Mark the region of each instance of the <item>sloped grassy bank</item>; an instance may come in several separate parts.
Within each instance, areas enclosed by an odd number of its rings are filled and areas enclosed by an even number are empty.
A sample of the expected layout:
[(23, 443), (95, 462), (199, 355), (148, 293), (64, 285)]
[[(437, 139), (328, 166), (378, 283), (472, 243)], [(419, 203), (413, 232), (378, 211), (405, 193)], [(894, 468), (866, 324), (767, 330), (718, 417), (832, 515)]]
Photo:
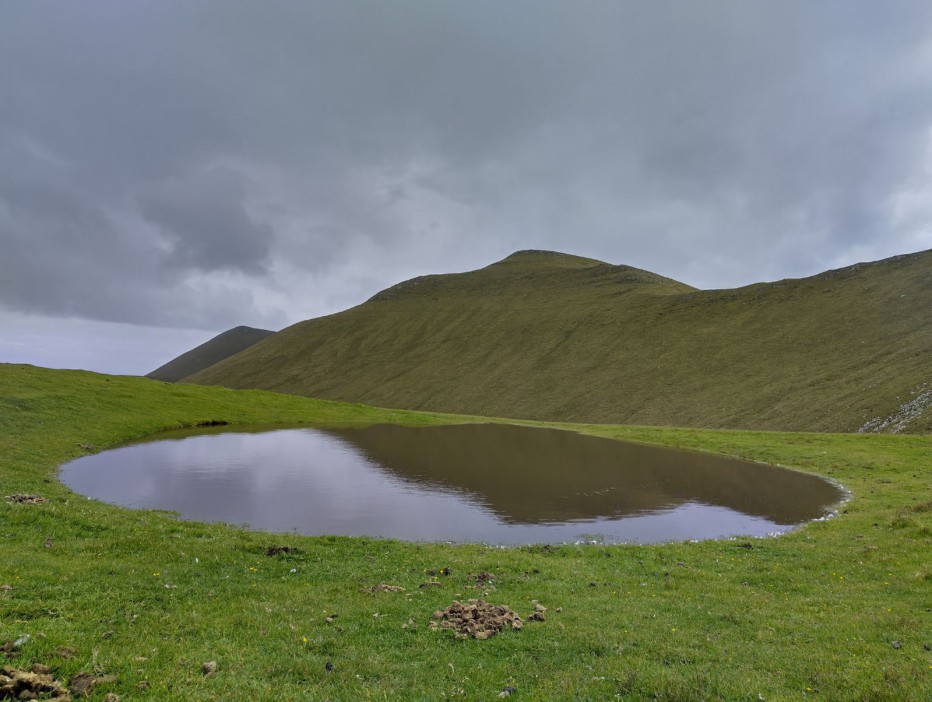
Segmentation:
[[(255, 700), (492, 699), (509, 686), (515, 699), (725, 699), (926, 700), (932, 693), (932, 490), (932, 437), (795, 434), (587, 426), (575, 428), (606, 436), (714, 451), (801, 468), (837, 479), (854, 493), (843, 514), (779, 538), (627, 547), (540, 547), (504, 549), (254, 533), (234, 528), (178, 521), (168, 514), (122, 510), (75, 496), (55, 480), (57, 465), (85, 451), (78, 444), (103, 447), (165, 428), (208, 422), (453, 422), (465, 418), (385, 410), (261, 392), (173, 385), (141, 379), (3, 365), (0, 374), (0, 648), (0, 665), (47, 664), (56, 678), (68, 682), (83, 671), (101, 680), (89, 692), (92, 700), (112, 692), (124, 699)], [(432, 613), (456, 601), (479, 597), (509, 607), (526, 619), (537, 601), (548, 608), (545, 618), (483, 640), (456, 640), (450, 630), (429, 628)], [(41, 495), (44, 504), (13, 504), (2, 495)], [(382, 582), (405, 591), (360, 592)], [(270, 545), (288, 546), (292, 551), (265, 555)], [(205, 676), (203, 663), (216, 661), (216, 671)]]

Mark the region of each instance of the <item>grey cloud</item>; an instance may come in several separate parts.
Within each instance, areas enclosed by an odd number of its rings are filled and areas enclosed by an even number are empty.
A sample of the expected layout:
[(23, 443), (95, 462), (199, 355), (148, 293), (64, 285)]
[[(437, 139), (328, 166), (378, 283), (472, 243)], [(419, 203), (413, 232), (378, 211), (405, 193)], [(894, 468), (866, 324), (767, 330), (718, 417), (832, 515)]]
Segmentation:
[(866, 255), (881, 257), (932, 244), (929, 208), (892, 212), (903, 193), (929, 188), (932, 54), (932, 5), (925, 2), (759, 2), (647, 3), (473, 0), (461, 2), (348, 0), (330, 3), (166, 2), (10, 3), (0, 8), (0, 200), (0, 239), (15, 256), (0, 261), (0, 305), (16, 310), (215, 329), (234, 322), (266, 326), (333, 311), (413, 274), (474, 268), (521, 248), (552, 248), (639, 266), (701, 286), (719, 287), (816, 271)]
[(256, 223), (247, 211), (245, 203), (247, 189), (239, 176), (232, 169), (214, 168), (206, 172), (187, 177), (172, 178), (144, 191), (139, 197), (141, 214), (158, 228), (171, 243), (171, 250), (166, 260), (169, 265), (206, 271), (231, 269), (253, 274), (264, 273), (270, 250), (272, 231), (269, 226)]
[(68, 165), (21, 139), (0, 139), (0, 239), (3, 245), (0, 260), (0, 306), (28, 313), (180, 327), (202, 327), (205, 319), (232, 326), (250, 318), (252, 324), (282, 325), (286, 320), (280, 312), (259, 310), (248, 286), (231, 277), (214, 279), (193, 276), (190, 268), (159, 264), (174, 255), (167, 243), (157, 236), (135, 236), (135, 228), (144, 226), (131, 218), (129, 222), (89, 196)]

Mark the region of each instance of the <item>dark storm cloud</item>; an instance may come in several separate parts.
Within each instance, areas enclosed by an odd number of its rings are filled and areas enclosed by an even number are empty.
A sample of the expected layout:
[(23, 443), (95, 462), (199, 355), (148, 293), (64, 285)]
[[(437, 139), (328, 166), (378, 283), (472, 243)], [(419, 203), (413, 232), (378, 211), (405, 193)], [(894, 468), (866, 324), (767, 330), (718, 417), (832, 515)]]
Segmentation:
[(168, 265), (206, 271), (230, 269), (256, 274), (264, 274), (273, 233), (270, 226), (255, 224), (243, 205), (248, 191), (238, 175), (229, 169), (213, 169), (207, 172), (190, 177), (174, 177), (142, 193), (139, 199), (141, 214), (150, 222), (157, 226), (164, 238), (170, 242), (171, 250), (165, 260)]
[(0, 7), (0, 181), (0, 305), (14, 310), (148, 324), (220, 328), (240, 322), (270, 327), (357, 303), (380, 288), (416, 274), (478, 267), (520, 248), (552, 248), (643, 267), (702, 286), (725, 286), (791, 275), (932, 246), (932, 211), (923, 203), (932, 183), (932, 5), (925, 2), (705, 2), (699, 3), (346, 1), (338, 2), (171, 2), (7, 3)]

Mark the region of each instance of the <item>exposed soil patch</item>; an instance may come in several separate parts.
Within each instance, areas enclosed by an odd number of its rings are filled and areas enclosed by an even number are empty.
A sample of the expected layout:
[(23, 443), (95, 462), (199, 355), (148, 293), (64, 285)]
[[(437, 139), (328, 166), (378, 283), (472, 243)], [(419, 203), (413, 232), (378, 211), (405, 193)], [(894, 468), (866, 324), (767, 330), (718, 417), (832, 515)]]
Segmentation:
[(468, 600), (465, 604), (455, 600), (446, 610), (434, 612), (432, 626), (454, 629), (456, 638), (466, 638), (487, 639), (507, 628), (519, 630), (524, 626), (521, 618), (506, 605), (494, 605), (480, 600)]
[(530, 621), (545, 621), (545, 614), (548, 608), (534, 601), (534, 612), (529, 615), (528, 620)]
[(99, 684), (107, 684), (115, 682), (117, 680), (116, 676), (108, 675), (98, 677), (86, 672), (81, 672), (72, 677), (70, 685), (70, 692), (77, 697), (89, 697), (94, 687)]
[(21, 652), (18, 650), (23, 642), (22, 638), (15, 640), (8, 640), (0, 644), (0, 653), (2, 653), (9, 658), (15, 658), (20, 656)]
[(49, 674), (46, 666), (37, 665), (30, 671), (8, 667), (0, 668), (0, 700), (42, 700), (58, 702), (71, 702), (71, 695), (64, 685)]
[(474, 580), (474, 584), (469, 584), (465, 586), (468, 589), (474, 589), (478, 590), (483, 589), (496, 589), (494, 585), (494, 575), (488, 572), (484, 571), (477, 574), (470, 574), (470, 578)]
[(379, 583), (367, 588), (361, 588), (360, 592), (368, 593), (389, 592), (401, 592), (405, 591), (405, 588), (395, 585), (391, 585), (383, 583)]
[(47, 498), (37, 495), (19, 494), (7, 495), (6, 499), (11, 502), (17, 504), (39, 504), (47, 502)]
[(287, 545), (272, 545), (266, 548), (265, 553), (268, 556), (274, 556), (282, 554), (292, 554), (297, 550)]

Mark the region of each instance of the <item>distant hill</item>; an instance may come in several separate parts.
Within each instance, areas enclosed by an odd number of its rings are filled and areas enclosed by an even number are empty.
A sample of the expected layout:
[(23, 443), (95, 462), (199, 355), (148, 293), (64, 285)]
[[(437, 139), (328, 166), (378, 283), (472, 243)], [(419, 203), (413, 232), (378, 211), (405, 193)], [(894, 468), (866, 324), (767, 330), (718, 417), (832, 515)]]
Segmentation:
[(145, 376), (152, 379), (174, 382), (208, 367), (256, 344), (275, 332), (243, 326), (239, 326), (222, 333), (199, 346), (179, 356)]
[(932, 429), (932, 376), (932, 250), (853, 266), (806, 278), (756, 284), (736, 289), (701, 291), (650, 272), (552, 252), (522, 251), (483, 269), (467, 273), (426, 276), (403, 282), (344, 312), (295, 324), (260, 344), (188, 377), (187, 382), (269, 390), (385, 406), (518, 418), (655, 425), (822, 431), (854, 431), (863, 427), (923, 431)]

